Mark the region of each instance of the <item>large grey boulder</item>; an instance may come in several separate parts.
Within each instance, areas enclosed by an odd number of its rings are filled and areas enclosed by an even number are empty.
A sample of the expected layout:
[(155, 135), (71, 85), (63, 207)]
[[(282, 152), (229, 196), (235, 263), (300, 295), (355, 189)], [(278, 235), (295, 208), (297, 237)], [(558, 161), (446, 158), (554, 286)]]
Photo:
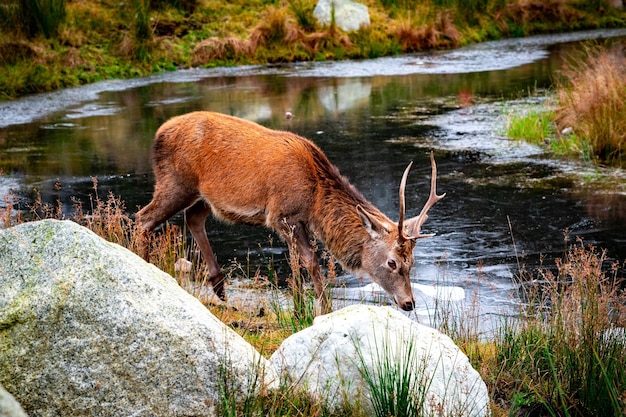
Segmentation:
[(336, 25), (345, 32), (359, 30), (361, 26), (370, 26), (370, 19), (367, 6), (355, 2), (351, 0), (319, 0), (313, 12), (314, 16), (322, 26), (327, 26), (331, 24), (333, 17)]
[(13, 397), (10, 393), (8, 393), (0, 384), (0, 417), (27, 417), (26, 413)]
[[(327, 315), (317, 317), (312, 326), (287, 338), (270, 359), (279, 371), (289, 375), (291, 379), (315, 395), (327, 398), (335, 407), (342, 401), (361, 404), (373, 414), (372, 402), (376, 397), (363, 376), (369, 374), (369, 380), (378, 381), (379, 375), (389, 377), (401, 387), (411, 387), (410, 394), (422, 412), (417, 415), (431, 415), (455, 417), (481, 417), (490, 415), (489, 398), (485, 383), (466, 357), (450, 338), (434, 329), (418, 324), (393, 308), (358, 305), (353, 305)], [(388, 381), (385, 385), (374, 384), (390, 394), (389, 389), (393, 384)]]
[(0, 232), (0, 382), (21, 404), (30, 416), (215, 416), (220, 387), (225, 386), (233, 392), (248, 394), (258, 387), (257, 376), (265, 370), (266, 382), (277, 380), (270, 365), (242, 338), (219, 321), (197, 300), (180, 288), (173, 278), (122, 247), (105, 241), (90, 231), (72, 222), (48, 220), (20, 225)]

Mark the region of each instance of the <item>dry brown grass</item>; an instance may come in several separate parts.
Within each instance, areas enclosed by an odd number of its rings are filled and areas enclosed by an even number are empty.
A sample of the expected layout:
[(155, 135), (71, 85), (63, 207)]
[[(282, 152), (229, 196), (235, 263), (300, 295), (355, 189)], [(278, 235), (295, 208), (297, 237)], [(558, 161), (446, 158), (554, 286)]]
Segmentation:
[(300, 46), (310, 53), (314, 54), (322, 49), (335, 47), (350, 48), (352, 44), (348, 35), (342, 32), (332, 25), (326, 29), (318, 30), (315, 27), (314, 30), (307, 30), (300, 27), (286, 7), (270, 9), (267, 13), (265, 17), (252, 31), (248, 40), (249, 44), (249, 50), (253, 53), (260, 47), (269, 48), (273, 46), (292, 48), (296, 48)]
[(307, 31), (298, 26), (295, 20), (286, 7), (272, 7), (265, 13), (263, 18), (251, 31), (247, 39), (243, 40), (232, 36), (224, 37), (212, 37), (204, 40), (197, 44), (192, 53), (191, 65), (205, 65), (216, 60), (233, 60), (247, 56), (251, 57), (261, 48), (269, 49), (273, 48), (294, 49), (301, 47), (306, 51), (313, 54), (324, 48), (335, 46), (347, 48), (352, 46), (348, 35), (332, 27), (319, 31)]
[[(27, 211), (13, 210), (18, 204), (18, 197), (10, 193), (5, 199), (5, 207), (0, 218), (0, 226), (6, 228), (29, 221), (33, 221), (45, 219), (71, 220), (87, 228), (106, 240), (120, 245), (136, 253), (139, 252), (141, 235), (135, 225), (134, 221), (126, 210), (124, 202), (118, 197), (110, 192), (104, 199), (99, 197), (98, 190), (98, 180), (92, 177), (94, 194), (90, 196), (89, 207), (75, 199), (73, 205), (73, 213), (69, 215), (63, 212), (63, 206), (60, 200), (52, 204), (43, 202), (41, 195), (37, 192), (34, 201), (27, 205)], [(175, 276), (175, 261), (186, 256), (188, 252), (183, 234), (178, 226), (165, 223), (159, 233), (155, 233), (150, 246), (150, 261), (161, 269)], [(56, 183), (55, 187), (60, 190), (61, 184)]]
[(580, 61), (571, 61), (563, 72), (564, 78), (557, 86), (558, 105), (556, 123), (560, 130), (571, 126), (575, 135), (590, 145), (596, 157), (603, 161), (615, 162), (619, 164), (626, 151), (626, 95), (626, 44), (622, 43), (608, 50), (600, 49), (589, 49), (587, 58)]
[(234, 37), (220, 38), (212, 37), (202, 41), (194, 47), (192, 54), (191, 63), (193, 66), (200, 65), (204, 65), (216, 60), (221, 60), (234, 59), (241, 55), (247, 55), (251, 53), (251, 49), (250, 42), (241, 40)]
[(285, 7), (281, 8), (272, 8), (266, 12), (260, 22), (255, 26), (250, 35), (249, 40), (252, 46), (251, 50), (254, 51), (261, 46), (266, 46), (272, 43), (281, 42), (288, 40), (292, 40), (297, 37), (298, 28)]
[[(599, 251), (592, 245), (586, 246), (579, 240), (571, 248), (563, 259), (555, 260), (557, 271), (556, 275), (548, 270), (542, 271), (540, 275), (545, 284), (543, 290), (553, 311), (550, 316), (555, 327), (567, 337), (572, 346), (577, 346), (582, 343), (581, 338), (586, 337), (596, 338), (611, 328), (626, 328), (626, 295), (622, 287), (622, 280), (619, 276), (620, 264), (613, 262), (607, 272), (604, 264), (608, 261), (606, 251)], [(557, 312), (554, 307), (559, 307)]]
[(436, 17), (432, 22), (420, 24), (412, 21), (410, 15), (400, 21), (399, 25), (393, 30), (393, 35), (401, 47), (404, 52), (415, 52), (440, 47), (452, 47), (459, 46), (461, 38), (461, 34), (455, 25), (450, 12), (445, 11), (443, 12), (438, 12)]

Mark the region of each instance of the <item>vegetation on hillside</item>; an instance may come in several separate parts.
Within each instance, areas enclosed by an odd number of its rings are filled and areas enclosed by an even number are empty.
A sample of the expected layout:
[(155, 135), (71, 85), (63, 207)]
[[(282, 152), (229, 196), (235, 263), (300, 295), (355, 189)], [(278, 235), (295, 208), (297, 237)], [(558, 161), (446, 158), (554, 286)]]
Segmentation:
[(317, 0), (237, 0), (226, 2), (215, 0), (133, 0), (126, 2), (106, 0), (0, 0), (0, 21), (9, 23), (0, 26), (0, 99), (11, 99), (25, 94), (48, 91), (110, 78), (129, 78), (178, 68), (354, 58), (369, 58), (437, 48), (448, 48), (485, 40), (547, 32), (626, 26), (626, 11), (610, 7), (607, 0), (487, 0), (473, 1), (451, 0), (362, 0), (369, 8), (371, 26), (346, 34), (335, 26), (321, 27), (312, 14)]

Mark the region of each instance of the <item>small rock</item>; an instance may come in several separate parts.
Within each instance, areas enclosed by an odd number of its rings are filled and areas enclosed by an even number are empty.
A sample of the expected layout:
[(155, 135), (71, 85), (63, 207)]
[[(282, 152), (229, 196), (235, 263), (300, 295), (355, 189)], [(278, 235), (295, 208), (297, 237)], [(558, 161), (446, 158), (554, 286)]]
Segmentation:
[(174, 266), (175, 272), (190, 273), (192, 270), (192, 262), (191, 262), (184, 258), (180, 258), (175, 262)]

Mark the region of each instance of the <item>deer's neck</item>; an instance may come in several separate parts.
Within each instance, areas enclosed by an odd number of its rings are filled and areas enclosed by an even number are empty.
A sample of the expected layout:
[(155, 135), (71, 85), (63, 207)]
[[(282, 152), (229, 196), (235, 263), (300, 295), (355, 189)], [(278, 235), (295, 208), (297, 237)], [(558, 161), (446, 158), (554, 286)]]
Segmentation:
[(339, 176), (319, 186), (317, 197), (315, 215), (311, 225), (313, 230), (324, 243), (329, 251), (344, 268), (355, 271), (361, 268), (363, 249), (371, 237), (357, 211), (358, 205), (375, 215), (385, 216), (373, 205), (343, 177)]

